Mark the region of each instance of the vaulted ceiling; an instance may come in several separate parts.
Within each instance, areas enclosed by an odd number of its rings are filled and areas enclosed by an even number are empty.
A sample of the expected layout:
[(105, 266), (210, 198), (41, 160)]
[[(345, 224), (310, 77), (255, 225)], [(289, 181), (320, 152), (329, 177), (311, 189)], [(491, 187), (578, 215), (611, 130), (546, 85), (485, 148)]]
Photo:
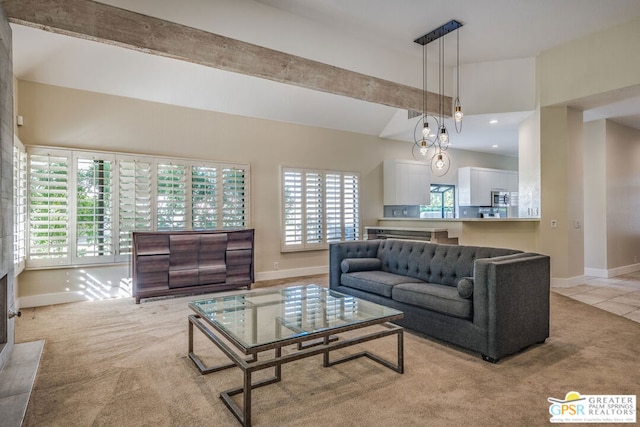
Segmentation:
[[(386, 0), (192, 0), (177, 2), (173, 0), (105, 0), (101, 3), (126, 9), (367, 75), (418, 88), (422, 87), (422, 48), (412, 40), (453, 18), (465, 23), (460, 30), (460, 68), (474, 64), (533, 58), (541, 51), (580, 37), (623, 23), (640, 16), (640, 3), (636, 0), (486, 0), (478, 3), (465, 0), (403, 0), (391, 2)], [(413, 125), (398, 108), (186, 62), (13, 24), (14, 71), (18, 79), (215, 111), (356, 132), (406, 141), (412, 139)], [(498, 106), (494, 110), (465, 116), (464, 131), (452, 140), (454, 148), (517, 155), (517, 130), (519, 122), (531, 113), (531, 108), (505, 109)], [(585, 119), (608, 117), (640, 129), (640, 98), (636, 92), (612, 97), (606, 105), (585, 106)], [(446, 94), (452, 95), (454, 55), (448, 52)], [(431, 72), (428, 90), (437, 91), (437, 76)], [(428, 55), (430, 67), (437, 67), (436, 55)], [(500, 120), (496, 126), (488, 124), (491, 117)]]

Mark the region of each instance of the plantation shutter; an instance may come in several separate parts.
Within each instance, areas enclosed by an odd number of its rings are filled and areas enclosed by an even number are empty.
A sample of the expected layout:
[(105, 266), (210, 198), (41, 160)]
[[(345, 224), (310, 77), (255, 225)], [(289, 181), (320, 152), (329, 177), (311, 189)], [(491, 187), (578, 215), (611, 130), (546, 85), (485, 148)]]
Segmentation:
[(324, 216), (323, 189), (323, 174), (316, 172), (307, 172), (305, 175), (305, 213), (306, 227), (305, 225), (306, 234), (304, 240), (305, 244), (323, 244)]
[(356, 175), (345, 174), (343, 177), (344, 182), (343, 189), (343, 197), (344, 205), (343, 209), (344, 215), (344, 231), (343, 240), (357, 240), (360, 238), (359, 207), (359, 177)]
[(114, 256), (113, 233), (113, 198), (112, 177), (114, 160), (112, 156), (90, 157), (82, 154), (75, 157), (76, 184), (76, 202), (75, 255), (77, 259), (73, 262), (95, 262), (97, 257), (108, 257), (112, 260)]
[(162, 163), (158, 163), (157, 168), (157, 229), (162, 231), (167, 230), (185, 230), (189, 228), (188, 219), (186, 214), (187, 206), (187, 168), (184, 164)]
[(245, 227), (246, 221), (246, 195), (245, 190), (247, 185), (245, 169), (234, 168), (224, 168), (222, 171), (222, 228), (227, 229), (240, 228)]
[(353, 173), (333, 172), (282, 167), (282, 241), (281, 250), (286, 251), (322, 249), (327, 248), (329, 243), (345, 240), (356, 240), (360, 238), (359, 201), (359, 174)]
[(152, 203), (153, 199), (152, 178), (153, 166), (150, 161), (123, 157), (119, 159), (118, 168), (119, 185), (118, 192), (118, 204), (119, 208), (118, 215), (118, 233), (119, 237), (118, 252), (121, 258), (132, 253), (132, 231), (153, 231), (153, 214)]
[(283, 220), (284, 224), (283, 229), (283, 241), (285, 246), (298, 245), (303, 245), (303, 237), (302, 232), (303, 228), (303, 203), (302, 194), (303, 190), (302, 181), (302, 173), (300, 170), (288, 169), (283, 169)]
[(337, 242), (341, 240), (342, 236), (342, 218), (341, 175), (334, 173), (327, 173), (325, 179), (326, 186), (325, 195), (326, 217), (326, 238), (327, 242)]
[(40, 151), (33, 152), (29, 156), (29, 257), (28, 264), (35, 266), (48, 266), (68, 264), (70, 259), (69, 218), (69, 176), (71, 160), (70, 152), (51, 150), (50, 152)]
[(218, 227), (218, 217), (217, 213), (218, 207), (218, 168), (207, 166), (192, 166), (192, 225), (193, 229), (214, 229)]
[(15, 136), (13, 155), (14, 169), (14, 194), (14, 201), (13, 205), (14, 209), (14, 264), (15, 274), (19, 273), (25, 268), (26, 252), (26, 238), (27, 216), (27, 157), (25, 149), (19, 140)]

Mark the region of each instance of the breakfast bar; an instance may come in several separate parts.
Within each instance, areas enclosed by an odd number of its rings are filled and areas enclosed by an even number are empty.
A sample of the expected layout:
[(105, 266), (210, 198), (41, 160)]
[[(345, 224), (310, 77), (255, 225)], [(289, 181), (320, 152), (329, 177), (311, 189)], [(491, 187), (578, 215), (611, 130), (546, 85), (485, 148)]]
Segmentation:
[(380, 217), (377, 225), (365, 227), (369, 239), (374, 238), (400, 238), (416, 240), (426, 240), (436, 243), (440, 243), (509, 248), (525, 251), (540, 251), (539, 234), (540, 218), (448, 218), (444, 219), (398, 218)]

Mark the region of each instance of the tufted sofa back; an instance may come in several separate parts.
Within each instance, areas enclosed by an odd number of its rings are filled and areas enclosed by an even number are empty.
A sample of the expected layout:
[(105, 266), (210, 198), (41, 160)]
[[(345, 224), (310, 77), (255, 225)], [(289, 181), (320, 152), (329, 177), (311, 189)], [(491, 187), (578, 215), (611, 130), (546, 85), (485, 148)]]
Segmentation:
[(459, 279), (473, 276), (474, 260), (478, 258), (489, 258), (513, 254), (522, 252), (517, 250), (496, 248), (437, 244), (433, 243), (416, 241), (387, 239), (379, 242), (377, 257), (382, 261), (382, 270), (388, 272), (417, 278), (427, 282), (451, 286), (456, 286)]

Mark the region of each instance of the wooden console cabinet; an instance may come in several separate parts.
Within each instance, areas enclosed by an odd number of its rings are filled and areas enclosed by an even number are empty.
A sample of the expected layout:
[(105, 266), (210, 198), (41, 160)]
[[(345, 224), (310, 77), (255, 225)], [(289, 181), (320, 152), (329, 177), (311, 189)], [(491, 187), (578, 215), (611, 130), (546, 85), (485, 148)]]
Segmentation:
[(133, 294), (137, 303), (143, 298), (159, 296), (217, 291), (242, 287), (250, 288), (254, 280), (254, 229), (244, 229), (240, 230), (221, 230), (166, 232), (133, 232), (132, 272)]

